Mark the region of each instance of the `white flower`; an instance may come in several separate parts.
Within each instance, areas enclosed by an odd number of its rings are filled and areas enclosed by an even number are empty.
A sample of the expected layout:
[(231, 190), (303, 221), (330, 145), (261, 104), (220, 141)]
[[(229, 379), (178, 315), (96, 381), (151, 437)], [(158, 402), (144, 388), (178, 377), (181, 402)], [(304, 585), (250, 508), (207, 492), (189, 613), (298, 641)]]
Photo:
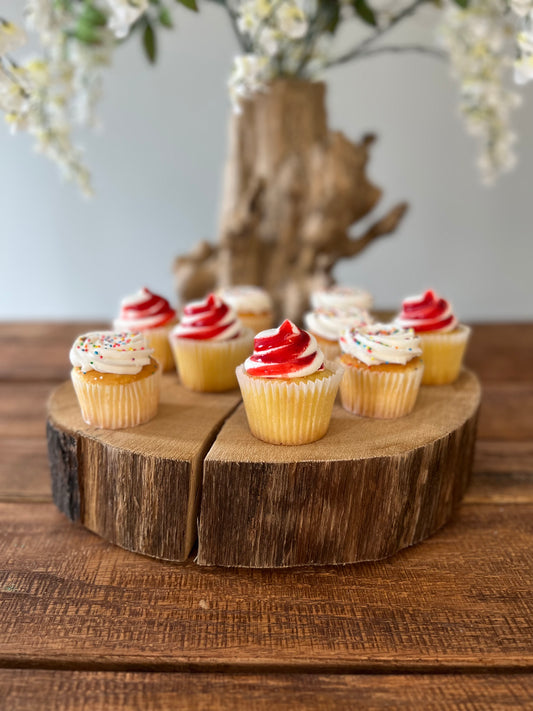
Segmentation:
[(0, 18), (0, 57), (8, 53), (15, 51), (26, 43), (27, 39), (24, 31), (15, 25)]
[(309, 24), (303, 11), (299, 6), (289, 1), (285, 1), (276, 11), (276, 20), (282, 33), (286, 35), (289, 39), (302, 39), (306, 35), (309, 28)]
[(519, 85), (524, 85), (533, 79), (533, 55), (526, 56), (522, 56), (514, 62), (514, 80)]
[(231, 98), (234, 109), (238, 114), (241, 110), (241, 101), (252, 96), (253, 94), (266, 88), (266, 84), (272, 75), (268, 59), (252, 54), (235, 56), (233, 70), (228, 83)]
[(106, 0), (111, 12), (108, 22), (108, 26), (115, 36), (120, 39), (124, 38), (129, 34), (131, 27), (142, 15), (148, 8), (148, 0)]

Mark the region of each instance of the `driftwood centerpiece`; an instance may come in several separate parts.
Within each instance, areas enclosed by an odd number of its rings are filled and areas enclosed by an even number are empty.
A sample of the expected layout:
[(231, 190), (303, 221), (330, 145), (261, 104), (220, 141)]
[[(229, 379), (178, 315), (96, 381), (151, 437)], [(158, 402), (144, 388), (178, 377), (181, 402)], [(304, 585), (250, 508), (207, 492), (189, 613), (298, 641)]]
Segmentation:
[(155, 419), (135, 428), (112, 431), (89, 426), (82, 420), (78, 403), (70, 381), (55, 390), (50, 399), (47, 431), (53, 495), (56, 504), (72, 521), (79, 521), (87, 528), (113, 543), (131, 551), (173, 561), (182, 561), (187, 558), (197, 537), (196, 527), (203, 459), (223, 421), (240, 401), (239, 392), (199, 395), (188, 391), (179, 384), (175, 375), (163, 375), (160, 408)]
[(374, 136), (366, 135), (360, 143), (352, 143), (342, 133), (328, 131), (324, 84), (294, 79), (277, 79), (268, 89), (243, 102), (242, 112), (231, 117), (229, 158), (226, 166), (218, 245), (201, 242), (191, 254), (176, 258), (174, 269), (178, 294), (182, 302), (201, 297), (218, 286), (247, 283), (261, 285), (274, 297), (278, 318), (287, 317), (299, 323), (311, 290), (334, 283), (332, 271), (339, 260), (356, 256), (377, 238), (395, 231), (407, 208), (405, 203), (399, 204), (361, 233), (354, 236), (350, 231), (353, 225), (370, 214), (381, 198), (383, 192), (367, 179), (366, 168)]
[(329, 432), (323, 439), (305, 446), (281, 447), (259, 442), (249, 432), (242, 406), (225, 424), (205, 460), (199, 530), (198, 563), (205, 565), (260, 567), (341, 564), (380, 559), (425, 539), (446, 523), (463, 495), (471, 473), (480, 393), (479, 381), (471, 372), (464, 371), (454, 385), (422, 388), (414, 411), (408, 416), (394, 420), (378, 420), (352, 416), (339, 407), (334, 410)]
[(254, 438), (248, 429), (238, 392), (212, 395), (184, 391), (174, 376), (164, 376), (161, 406), (155, 419), (136, 428), (114, 431), (97, 429), (84, 424), (72, 386), (66, 382), (55, 391), (49, 402), (48, 440), (54, 500), (63, 513), (109, 541), (134, 552), (174, 561), (186, 560), (197, 535), (197, 516), (201, 490), (198, 563), (208, 565), (271, 567), (346, 563), (386, 557), (429, 536), (447, 521), (464, 492), (471, 469), (480, 386), (474, 374), (465, 371), (453, 386), (423, 387), (414, 412), (393, 422), (355, 417), (336, 406), (328, 434), (319, 442), (299, 447), (270, 446)]

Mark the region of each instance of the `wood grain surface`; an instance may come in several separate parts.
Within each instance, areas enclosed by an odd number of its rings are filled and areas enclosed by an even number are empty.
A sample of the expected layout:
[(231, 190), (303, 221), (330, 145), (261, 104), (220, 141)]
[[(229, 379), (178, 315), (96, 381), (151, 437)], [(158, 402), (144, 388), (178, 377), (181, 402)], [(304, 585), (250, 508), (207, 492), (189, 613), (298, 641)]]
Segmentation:
[[(338, 708), (478, 711), (531, 708), (533, 669), (533, 410), (530, 403), (533, 384), (533, 324), (476, 325), (466, 361), (481, 377), (484, 394), (472, 484), (451, 523), (431, 538), (385, 561), (335, 568), (270, 571), (209, 568), (160, 562), (120, 550), (67, 520), (46, 500), (49, 483), (44, 434), (45, 402), (51, 390), (68, 375), (67, 352), (75, 335), (93, 327), (88, 324), (0, 324), (0, 571), (0, 707), (16, 711), (158, 709), (321, 709)], [(42, 362), (34, 359), (36, 341), (43, 355)]]
[(507, 676), (492, 674), (453, 675), (449, 674), (385, 675), (266, 674), (152, 673), (67, 672), (38, 670), (0, 670), (0, 694), (10, 711), (35, 711), (37, 698), (46, 698), (49, 711), (141, 711), (166, 709), (184, 711), (221, 711), (227, 708), (236, 711), (302, 711), (312, 708), (328, 711), (355, 709), (359, 711), (448, 711), (453, 708), (468, 711), (510, 711), (527, 707), (533, 697), (533, 676), (519, 673)]
[(162, 375), (160, 402), (156, 416), (148, 422), (133, 428), (110, 430), (87, 425), (82, 418), (78, 402), (71, 383), (67, 381), (53, 392), (49, 399), (47, 432), (53, 497), (57, 507), (73, 521), (78, 521), (107, 540), (131, 551), (168, 560), (182, 561), (187, 558), (196, 540), (198, 510), (203, 459), (224, 420), (240, 402), (240, 391), (220, 393), (193, 393), (181, 386), (175, 374)]
[(341, 567), (270, 570), (203, 568), (190, 563), (171, 564), (128, 553), (69, 523), (51, 504), (0, 504), (0, 560), (5, 561), (0, 578), (0, 664), (127, 670), (230, 670), (357, 671), (533, 668), (533, 627), (531, 613), (533, 529), (533, 505), (462, 505), (454, 521), (422, 544), (403, 551), (386, 561)]
[(307, 445), (283, 447), (259, 441), (250, 432), (242, 406), (228, 418), (205, 459), (199, 529), (198, 560), (199, 564), (259, 567), (278, 567), (348, 563), (383, 558), (424, 539), (443, 526), (462, 497), (470, 477), (480, 393), (478, 380), (470, 371), (463, 371), (456, 383), (447, 386), (422, 388), (412, 413), (399, 419), (381, 420), (353, 416), (339, 406), (335, 406), (328, 432), (322, 439)]

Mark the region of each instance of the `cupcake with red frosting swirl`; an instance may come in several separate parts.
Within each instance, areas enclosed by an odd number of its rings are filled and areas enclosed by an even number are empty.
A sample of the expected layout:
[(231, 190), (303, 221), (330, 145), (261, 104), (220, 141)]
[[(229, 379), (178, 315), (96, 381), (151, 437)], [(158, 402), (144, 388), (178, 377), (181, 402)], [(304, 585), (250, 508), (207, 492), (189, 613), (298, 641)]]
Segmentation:
[(458, 377), (461, 367), (464, 354), (471, 330), (468, 326), (459, 323), (449, 302), (439, 296), (432, 290), (427, 290), (424, 294), (406, 298), (403, 303), (401, 312), (395, 320), (398, 325), (405, 328), (412, 328), (420, 338), (422, 346), (424, 364), (423, 385), (439, 385), (453, 383)]
[(262, 331), (255, 336), (253, 353), (236, 371), (250, 429), (253, 435), (264, 441), (275, 444), (296, 445), (312, 442), (324, 436), (328, 429), (333, 406), (342, 375), (343, 369), (338, 363), (330, 362), (325, 363), (323, 354), (312, 335), (286, 319), (279, 328)]
[(203, 392), (219, 392), (233, 389), (238, 386), (234, 369), (253, 351), (253, 334), (250, 329), (243, 327), (232, 308), (219, 297), (211, 293), (205, 300), (191, 302), (184, 307), (181, 321), (170, 334), (170, 342), (182, 384), (191, 390)]
[(168, 340), (170, 332), (177, 322), (176, 313), (167, 300), (144, 287), (134, 294), (126, 297), (121, 301), (120, 313), (113, 323), (114, 331), (127, 331), (142, 332), (149, 348), (153, 349), (153, 356), (160, 364), (163, 371), (169, 371), (174, 369), (174, 362)]

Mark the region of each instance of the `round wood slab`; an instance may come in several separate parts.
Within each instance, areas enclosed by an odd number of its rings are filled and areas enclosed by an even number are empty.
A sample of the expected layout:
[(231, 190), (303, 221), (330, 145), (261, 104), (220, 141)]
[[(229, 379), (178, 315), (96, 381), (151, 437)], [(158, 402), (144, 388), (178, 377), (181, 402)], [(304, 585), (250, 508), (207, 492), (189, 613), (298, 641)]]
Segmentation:
[(306, 446), (274, 446), (255, 439), (249, 431), (238, 391), (226, 394), (197, 394), (183, 389), (173, 375), (164, 376), (160, 409), (153, 421), (135, 428), (113, 431), (96, 429), (83, 423), (71, 383), (62, 384), (53, 394), (49, 403), (48, 438), (54, 498), (60, 510), (108, 540), (133, 551), (174, 561), (186, 559), (196, 538), (196, 521), (198, 516), (198, 564), (256, 567), (341, 564), (384, 558), (431, 535), (449, 519), (455, 506), (462, 498), (471, 472), (480, 395), (480, 385), (474, 373), (464, 370), (454, 385), (422, 388), (414, 412), (398, 420), (375, 420), (353, 416), (336, 404), (327, 436)]

